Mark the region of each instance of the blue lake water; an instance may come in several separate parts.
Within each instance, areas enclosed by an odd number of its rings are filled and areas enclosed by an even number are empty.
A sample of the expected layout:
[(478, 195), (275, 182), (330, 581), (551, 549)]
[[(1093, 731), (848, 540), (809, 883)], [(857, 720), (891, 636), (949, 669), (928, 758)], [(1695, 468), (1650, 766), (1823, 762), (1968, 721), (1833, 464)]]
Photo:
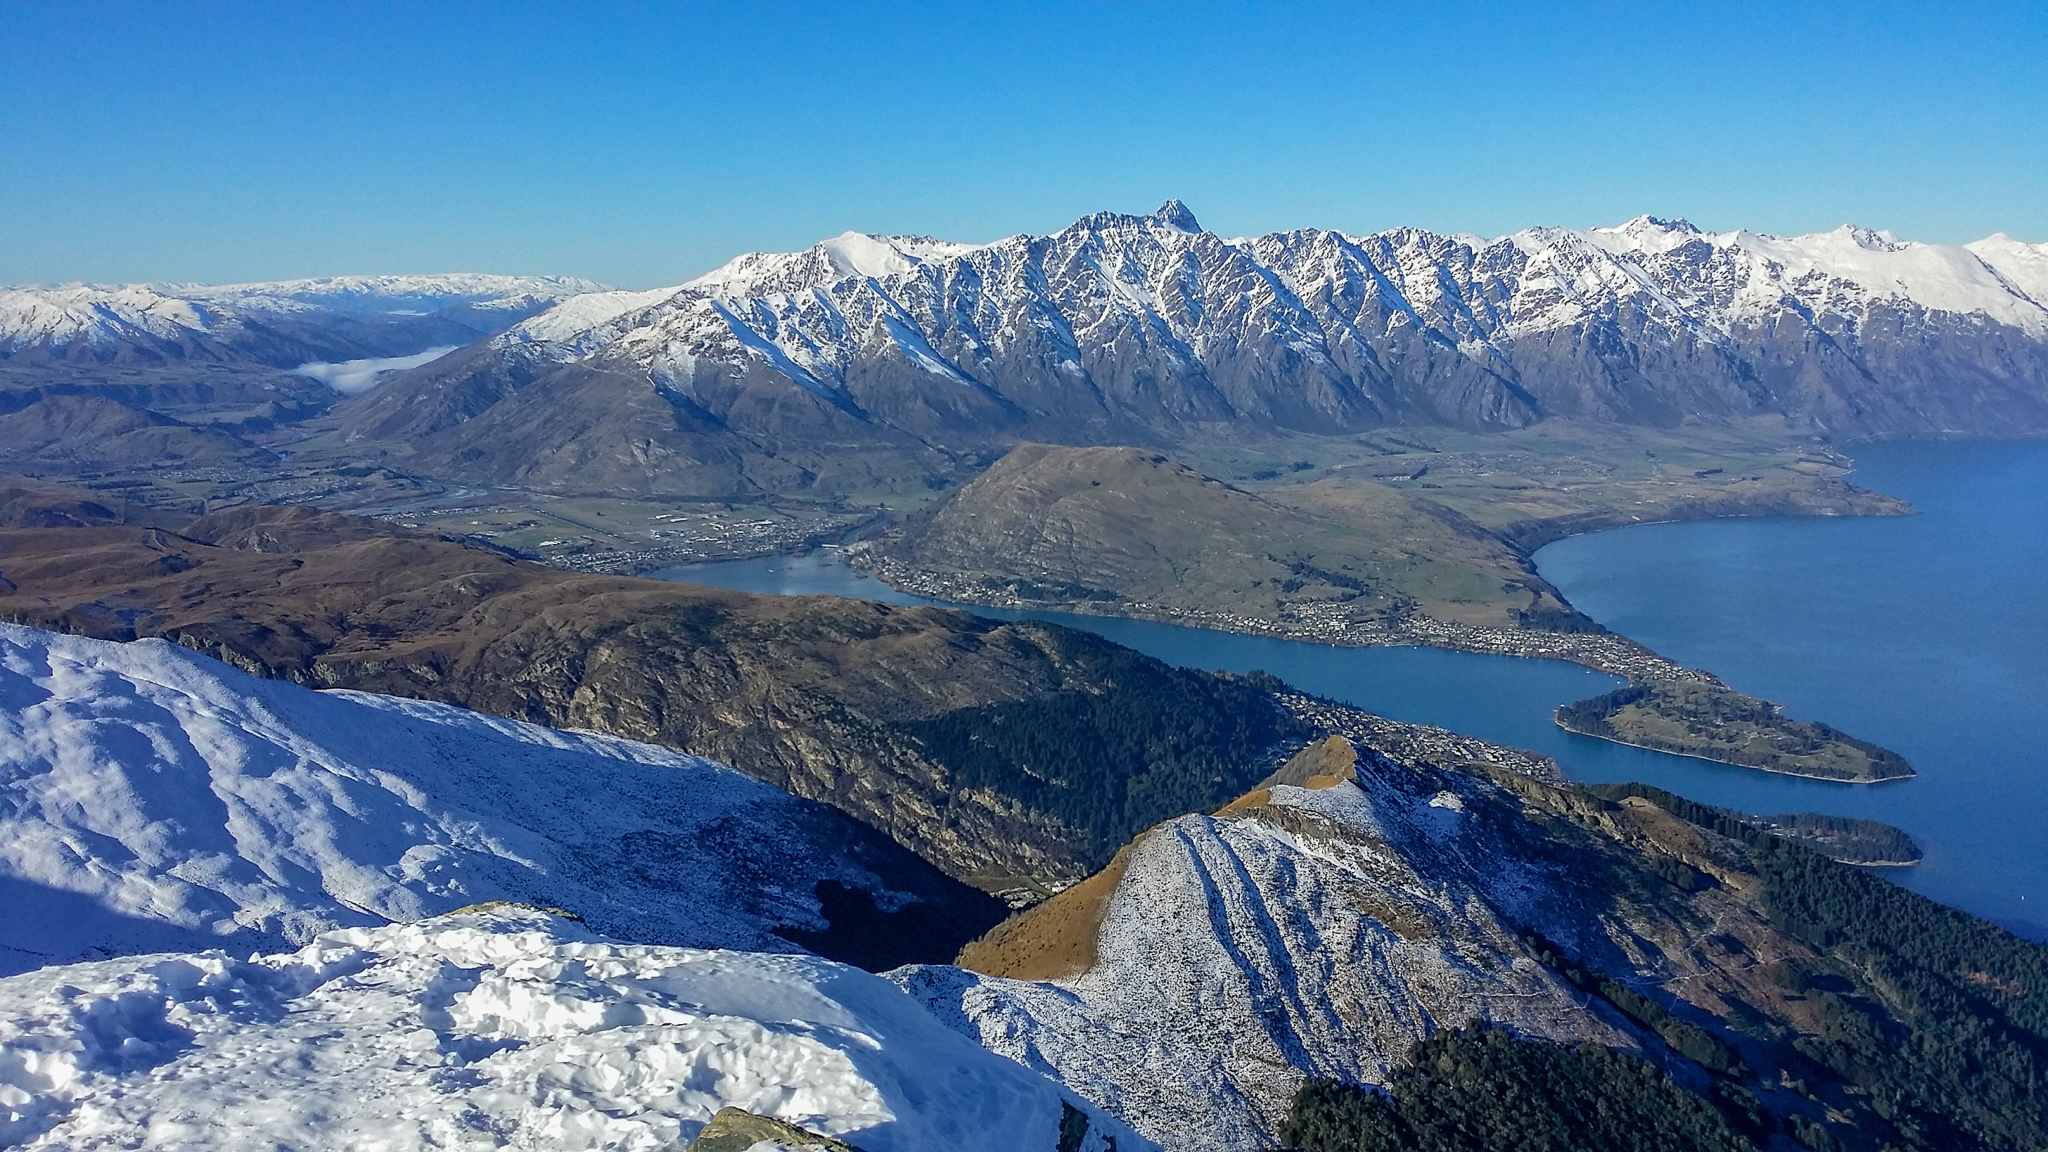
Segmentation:
[[(1887, 871), (1897, 881), (2041, 939), (2048, 934), (2048, 620), (2048, 444), (1878, 444), (1857, 451), (1857, 482), (1910, 500), (1923, 514), (1905, 518), (1774, 518), (1641, 526), (1562, 541), (1539, 552), (1538, 566), (1583, 612), (1681, 662), (1711, 670), (1739, 689), (1783, 702), (1792, 716), (1824, 721), (1902, 752), (1922, 774), (1915, 780), (1876, 786), (1833, 785), (1661, 754), (1565, 733), (1550, 721), (1554, 707), (1619, 686), (1620, 680), (1567, 663), (1409, 648), (1338, 648), (1131, 620), (971, 608), (990, 617), (1030, 615), (1084, 628), (1178, 665), (1236, 671), (1263, 669), (1307, 690), (1405, 721), (1431, 724), (1552, 755), (1578, 781), (1645, 781), (1702, 801), (1754, 812), (1819, 811), (1881, 819), (1910, 830), (1928, 851), (1920, 867)], [(931, 603), (857, 574), (825, 553), (673, 568), (657, 576), (755, 592), (856, 596), (902, 604)]]
[(1635, 527), (1557, 542), (1538, 553), (1539, 567), (1584, 613), (1682, 663), (1709, 669), (1742, 691), (1782, 702), (1793, 717), (1824, 721), (1903, 753), (1921, 774), (1915, 780), (1872, 787), (1813, 785), (1674, 770), (1651, 781), (1700, 799), (1756, 811), (1793, 806), (1884, 820), (1912, 831), (1927, 851), (1925, 863), (1894, 878), (1936, 898), (1988, 916), (2036, 938), (2048, 938), (2048, 443), (1881, 443), (1857, 449), (1852, 482), (1906, 499), (1921, 513), (1913, 517), (1732, 519)]

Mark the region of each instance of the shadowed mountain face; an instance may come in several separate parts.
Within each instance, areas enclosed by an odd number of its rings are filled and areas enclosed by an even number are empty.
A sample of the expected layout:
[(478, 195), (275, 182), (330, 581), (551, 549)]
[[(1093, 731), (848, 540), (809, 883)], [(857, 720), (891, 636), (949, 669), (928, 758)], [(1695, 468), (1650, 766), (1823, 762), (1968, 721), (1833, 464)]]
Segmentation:
[(411, 443), (421, 465), (461, 477), (553, 488), (717, 493), (809, 489), (848, 491), (971, 468), (1021, 440), (1157, 446), (1278, 433), (1349, 433), (1393, 424), (1501, 431), (1556, 416), (1654, 427), (1772, 415), (1802, 435), (2048, 431), (2048, 312), (2021, 286), (2039, 253), (1987, 241), (1970, 249), (1906, 243), (1862, 228), (1796, 238), (1707, 233), (1646, 216), (1609, 230), (1537, 229), (1490, 241), (1403, 229), (1363, 238), (1313, 229), (1231, 241), (1201, 230), (1185, 207), (1172, 202), (1149, 216), (1090, 215), (1057, 234), (974, 245), (849, 233), (795, 254), (749, 254), (676, 289), (578, 296), (516, 327), (465, 361), (398, 378), (351, 407), (345, 431), (352, 444)]
[[(1096, 869), (1135, 831), (1182, 811), (1212, 806), (1245, 787), (1262, 753), (1299, 730), (1264, 690), (1241, 679), (1178, 670), (1085, 633), (1032, 622), (999, 623), (955, 611), (816, 597), (756, 596), (658, 581), (576, 575), (373, 521), (304, 509), (256, 507), (202, 518), (177, 533), (135, 526), (0, 528), (0, 616), (38, 627), (111, 639), (164, 636), (248, 670), (320, 687), (347, 687), (434, 700), (556, 727), (591, 728), (712, 757), (803, 797), (831, 803), (961, 878), (991, 889), (1053, 885)], [(66, 522), (37, 512), (25, 488), (17, 523)]]
[(18, 410), (0, 415), (0, 438), (7, 461), (15, 466), (114, 471), (141, 470), (169, 465), (263, 465), (276, 459), (268, 452), (221, 430), (188, 424), (150, 410), (127, 405), (101, 394), (59, 394), (43, 397)]

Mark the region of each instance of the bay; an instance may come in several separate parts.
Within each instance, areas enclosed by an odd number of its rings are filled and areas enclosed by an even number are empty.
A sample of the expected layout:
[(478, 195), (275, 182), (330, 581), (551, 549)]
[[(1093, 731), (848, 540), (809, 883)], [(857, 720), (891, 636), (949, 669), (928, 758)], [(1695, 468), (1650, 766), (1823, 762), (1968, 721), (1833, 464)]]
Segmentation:
[[(1908, 829), (1928, 851), (1921, 866), (1885, 871), (1891, 879), (2039, 939), (2048, 937), (2048, 665), (2040, 650), (2048, 635), (2048, 444), (1885, 444), (1859, 449), (1857, 482), (1909, 499), (1922, 513), (1908, 518), (1767, 518), (1639, 526), (1560, 541), (1537, 554), (1540, 568), (1583, 612), (1681, 662), (1708, 669), (1745, 691), (1782, 701), (1794, 717), (1822, 720), (1905, 753), (1922, 776), (1890, 785), (1856, 786), (1786, 777), (1627, 747), (1564, 732), (1550, 720), (1555, 707), (1620, 686), (1620, 679), (1564, 662), (1413, 648), (1342, 648), (1124, 619), (955, 605), (985, 616), (1042, 618), (1091, 631), (1177, 665), (1240, 672), (1264, 670), (1306, 690), (1409, 722), (1429, 724), (1554, 756), (1573, 779), (1589, 782), (1643, 781), (1699, 800), (1757, 813), (1816, 811), (1881, 819)], [(902, 604), (934, 604), (853, 571), (828, 552), (671, 568), (652, 576), (746, 591), (850, 596)]]
[(1745, 775), (1671, 768), (1648, 780), (1698, 799), (1762, 812), (1791, 805), (1887, 821), (1913, 833), (1928, 854), (1922, 864), (1892, 877), (1935, 898), (1995, 919), (2026, 935), (2048, 939), (2048, 444), (2036, 442), (1891, 442), (1857, 447), (1852, 482), (1903, 498), (1919, 511), (1914, 517), (1729, 519), (1639, 526), (1560, 541), (1537, 553), (1539, 568), (1582, 612), (1680, 662), (1708, 669), (1742, 691), (1782, 702), (1791, 716), (1825, 722), (1903, 753), (1920, 774), (1913, 780), (1871, 787), (1782, 785)]

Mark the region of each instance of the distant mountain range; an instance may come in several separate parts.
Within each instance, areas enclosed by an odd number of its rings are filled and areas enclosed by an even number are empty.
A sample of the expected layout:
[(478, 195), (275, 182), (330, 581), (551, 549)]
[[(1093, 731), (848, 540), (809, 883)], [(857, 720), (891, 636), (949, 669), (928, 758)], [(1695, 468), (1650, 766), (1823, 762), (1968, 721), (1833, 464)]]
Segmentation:
[[(346, 451), (398, 459), (407, 470), (471, 482), (655, 496), (842, 495), (955, 483), (1022, 441), (1164, 447), (1401, 427), (1507, 431), (1557, 417), (1657, 428), (1767, 418), (1797, 436), (2048, 433), (2048, 247), (1996, 235), (1963, 247), (1918, 243), (1856, 226), (1788, 239), (1641, 216), (1611, 229), (1536, 228), (1494, 239), (1402, 228), (1365, 237), (1314, 228), (1232, 240), (1205, 231), (1177, 200), (1144, 217), (1098, 212), (1057, 233), (974, 244), (849, 232), (793, 254), (750, 253), (684, 285), (630, 293), (575, 279), (471, 275), (352, 277), (229, 286), (151, 285), (0, 289), (0, 374), (19, 386), (82, 380), (121, 403), (189, 417), (194, 373), (286, 369), (310, 362), (410, 356), (452, 344), (463, 349), (402, 372), (336, 410)], [(237, 384), (237, 405), (287, 394), (275, 423), (325, 412), (333, 392), (269, 379)], [(135, 387), (152, 372), (178, 385), (160, 399)]]
[(465, 344), (500, 331), (571, 296), (603, 290), (603, 285), (577, 279), (459, 274), (420, 276), (355, 276), (222, 286), (178, 285), (65, 286), (54, 288), (0, 288), (0, 360), (49, 365), (255, 363), (284, 369), (312, 361), (407, 355), (440, 345)]
[(1963, 248), (1914, 242), (1855, 226), (1796, 238), (1705, 231), (1644, 215), (1612, 229), (1534, 229), (1491, 240), (1402, 229), (1366, 236), (1310, 229), (1232, 240), (1202, 230), (1187, 207), (1172, 201), (1147, 216), (1096, 213), (1051, 236), (1017, 236), (983, 245), (847, 233), (795, 254), (748, 254), (676, 288), (574, 296), (479, 347), (395, 378), (346, 413), (354, 443), (407, 443), (424, 464), (471, 479), (558, 488), (598, 485), (615, 491), (854, 490), (919, 470), (952, 475), (1021, 440), (1158, 446), (1278, 432), (1350, 433), (1394, 424), (1504, 430), (1559, 416), (1652, 426), (1774, 415), (1799, 435), (2048, 431), (2048, 248), (1997, 235)]

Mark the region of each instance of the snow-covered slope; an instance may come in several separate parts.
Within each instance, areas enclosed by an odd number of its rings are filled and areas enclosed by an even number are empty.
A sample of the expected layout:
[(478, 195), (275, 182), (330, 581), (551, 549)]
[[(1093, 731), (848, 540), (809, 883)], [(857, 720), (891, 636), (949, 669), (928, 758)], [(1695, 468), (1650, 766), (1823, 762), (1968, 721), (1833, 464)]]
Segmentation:
[[(1772, 413), (1819, 432), (2048, 428), (2048, 312), (2038, 291), (2040, 250), (1995, 237), (1968, 247), (1911, 242), (1856, 226), (1800, 237), (1703, 232), (1686, 223), (1642, 216), (1611, 229), (1536, 228), (1493, 240), (1401, 229), (1365, 236), (1310, 229), (1230, 241), (1204, 231), (1177, 201), (1143, 217), (1099, 212), (1052, 236), (1015, 236), (982, 245), (849, 233), (792, 254), (750, 253), (676, 288), (568, 301), (499, 337), (503, 356), (624, 371), (742, 433), (782, 437), (813, 408), (816, 437), (899, 434), (952, 444), (1036, 438), (1076, 442), (1131, 442), (1233, 427), (1339, 431), (1398, 421), (1502, 429), (1557, 415), (1661, 424)], [(545, 390), (514, 402), (545, 403)]]
[(2036, 302), (2048, 307), (2048, 243), (2029, 244), (2002, 233), (1998, 233), (1965, 246), (2000, 274), (2010, 285)]
[[(0, 288), (0, 358), (66, 361), (256, 361), (283, 367), (324, 348), (398, 356), (469, 333), (469, 340), (493, 332), (575, 295), (602, 290), (604, 286), (575, 278), (456, 275), (346, 277), (222, 286), (179, 284)], [(419, 348), (402, 347), (424, 339)]]
[(514, 311), (544, 302), (549, 304), (580, 294), (609, 290), (595, 281), (564, 277), (530, 277), (459, 273), (436, 275), (347, 276), (229, 285), (175, 285), (158, 287), (181, 297), (261, 312), (282, 313), (310, 308), (352, 313), (388, 313), (429, 312), (460, 305), (492, 310)]
[(59, 288), (0, 288), (0, 353), (10, 354), (29, 348), (44, 347), (61, 354), (75, 347), (110, 350), (124, 342), (153, 346), (211, 339), (220, 331), (238, 328), (232, 315), (184, 298), (168, 295), (146, 284), (107, 288), (72, 285)]
[[(1519, 927), (1529, 925), (1581, 952), (1614, 948), (1679, 969), (1693, 963), (1634, 935), (1628, 924), (1655, 922), (1655, 915), (1623, 912), (1621, 897), (1584, 893), (1583, 861), (1522, 821), (1519, 803), (1493, 783), (1458, 773), (1407, 769), (1370, 756), (1360, 759), (1357, 780), (1317, 789), (1280, 785), (1221, 815), (1181, 817), (1145, 835), (1130, 848), (1100, 921), (1093, 964), (1077, 974), (1046, 980), (1010, 979), (946, 967), (910, 967), (890, 975), (939, 1015), (992, 1049), (1056, 1077), (1175, 1151), (1272, 1147), (1293, 1094), (1310, 1074), (1381, 1084), (1417, 1041), (1441, 1029), (1490, 1020), (1530, 1036), (1636, 1048), (1624, 1024), (1531, 957)], [(998, 959), (1044, 956), (1041, 929), (1018, 922)], [(1033, 914), (1054, 923), (1073, 915), (1062, 896)]]
[(774, 928), (825, 931), (815, 886), (829, 880), (869, 893), (888, 911), (914, 898), (871, 870), (892, 866), (871, 852), (892, 848), (826, 806), (800, 800), (711, 761), (595, 733), (558, 731), (430, 703), (349, 692), (321, 692), (249, 675), (160, 639), (117, 644), (0, 625), (0, 972), (92, 956), (166, 949), (295, 946), (328, 929), (410, 921), (484, 901), (513, 900), (574, 910), (601, 932), (652, 943), (794, 952)]
[[(547, 914), (507, 909), (326, 934), (294, 953), (237, 959), (218, 951), (87, 963), (0, 979), (0, 1143), (41, 1150), (206, 1149), (215, 1152), (470, 1149), (649, 1152), (679, 1149), (723, 1106), (738, 1106), (881, 1152), (1056, 1152), (1064, 1098), (1057, 1085), (950, 1032), (886, 980), (815, 958), (608, 943)], [(1137, 1152), (1148, 1146), (1120, 1124), (1076, 1099), (1088, 1121), (1085, 1152)]]

